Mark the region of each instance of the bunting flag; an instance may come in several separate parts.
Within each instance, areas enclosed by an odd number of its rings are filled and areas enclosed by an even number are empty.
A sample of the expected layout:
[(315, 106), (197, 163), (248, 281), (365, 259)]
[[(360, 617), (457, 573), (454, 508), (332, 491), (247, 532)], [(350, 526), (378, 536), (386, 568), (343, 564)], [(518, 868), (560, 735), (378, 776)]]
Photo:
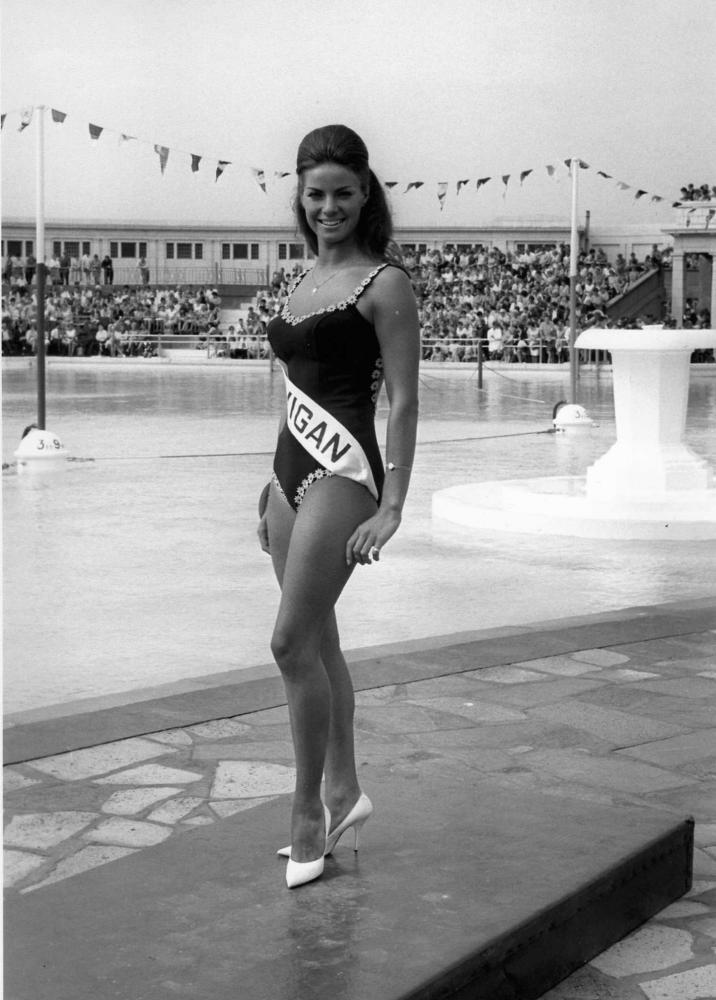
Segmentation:
[(154, 151), (159, 155), (160, 167), (163, 176), (167, 163), (169, 154), (169, 150), (167, 147), (156, 144), (154, 146)]
[[(166, 169), (170, 148), (89, 122), (89, 135), (92, 140), (98, 140), (104, 131), (110, 131), (119, 136), (119, 146), (130, 140), (153, 146), (154, 151), (159, 155), (162, 175)], [(651, 204), (658, 204), (667, 200), (661, 196), (627, 183), (600, 169), (596, 171), (597, 175), (607, 180), (614, 180), (620, 191), (634, 191), (634, 200), (638, 201), (648, 195)], [(437, 182), (437, 192), (441, 211), (444, 207), (446, 195), (451, 183), (455, 183), (457, 196), (472, 182), (470, 178), (462, 178), (453, 182), (449, 181)], [(35, 108), (27, 105), (20, 113), (21, 117), (19, 128), (20, 133), (31, 124)], [(267, 195), (266, 172), (261, 168), (250, 167), (253, 176), (261, 190)], [(190, 157), (192, 174), (198, 172), (203, 156), (183, 150), (174, 150)], [(570, 173), (575, 162), (583, 170), (591, 169), (589, 164), (576, 156), (562, 160)], [(53, 122), (63, 124), (68, 114), (55, 108), (50, 108)], [(233, 161), (218, 160), (215, 175), (215, 182)], [(407, 182), (403, 194), (419, 189), (426, 183), (422, 181)], [(511, 178), (518, 175), (509, 173), (500, 175), (504, 187), (503, 194), (505, 199)], [(291, 172), (286, 170), (273, 170), (269, 176), (281, 179), (291, 176)], [(493, 179), (493, 175), (476, 178), (476, 191)], [(520, 187), (536, 168), (528, 168), (519, 173)], [(544, 166), (550, 178), (555, 176), (558, 160)], [(384, 182), (384, 188), (391, 190), (405, 183), (398, 180)], [(3, 112), (0, 117), (0, 129), (4, 127), (7, 114)], [(675, 208), (683, 207), (683, 201), (675, 201), (670, 204)], [(711, 222), (714, 213), (709, 213), (707, 225)], [(686, 225), (690, 223), (691, 208)]]

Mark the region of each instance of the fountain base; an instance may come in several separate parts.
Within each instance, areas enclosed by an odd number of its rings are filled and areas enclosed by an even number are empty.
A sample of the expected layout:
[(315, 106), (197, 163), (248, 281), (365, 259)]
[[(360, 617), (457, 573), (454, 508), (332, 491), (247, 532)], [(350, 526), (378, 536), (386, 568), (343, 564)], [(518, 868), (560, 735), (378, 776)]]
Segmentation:
[(716, 539), (716, 488), (669, 491), (651, 499), (597, 498), (587, 496), (586, 477), (548, 477), (460, 485), (433, 493), (432, 516), (476, 529), (509, 531), (519, 533), (566, 535), (591, 538), (663, 540), (699, 540)]

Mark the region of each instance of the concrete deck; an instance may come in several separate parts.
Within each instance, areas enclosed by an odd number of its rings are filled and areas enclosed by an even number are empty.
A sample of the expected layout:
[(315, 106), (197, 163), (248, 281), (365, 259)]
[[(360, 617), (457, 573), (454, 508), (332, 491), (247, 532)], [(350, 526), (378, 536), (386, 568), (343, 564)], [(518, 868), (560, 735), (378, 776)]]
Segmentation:
[[(245, 680), (17, 723), (6, 731), (6, 894), (5, 995), (9, 1000), (204, 997), (341, 998), (538, 997), (554, 1000), (694, 1000), (716, 996), (716, 600), (645, 608), (364, 651), (351, 666), (358, 687), (358, 757), (362, 784), (377, 808), (362, 837), (359, 856), (342, 840), (320, 881), (288, 893), (275, 849), (286, 841), (293, 774), (290, 735), (280, 684), (262, 670)], [(691, 816), (696, 822), (691, 885)]]

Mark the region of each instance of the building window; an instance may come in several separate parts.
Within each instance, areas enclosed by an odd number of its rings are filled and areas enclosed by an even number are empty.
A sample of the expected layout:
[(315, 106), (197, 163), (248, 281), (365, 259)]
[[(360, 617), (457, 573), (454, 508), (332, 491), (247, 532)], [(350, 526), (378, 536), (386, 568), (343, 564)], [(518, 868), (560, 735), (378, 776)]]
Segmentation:
[(128, 242), (122, 241), (120, 249), (121, 258), (126, 259), (134, 259), (136, 256), (136, 242)]
[(236, 243), (230, 244), (225, 242), (222, 246), (222, 260), (234, 259), (243, 260), (259, 260), (259, 243)]
[(7, 255), (9, 256), (22, 257), (22, 240), (7, 240)]
[(25, 240), (25, 251), (26, 255), (32, 255), (34, 252), (34, 241), (30, 240)]
[(278, 260), (302, 260), (306, 258), (306, 249), (304, 243), (278, 243)]
[[(193, 244), (189, 242), (166, 243), (166, 259), (190, 260), (192, 259), (203, 260), (203, 243), (199, 243)], [(140, 256), (146, 256), (146, 244), (140, 244), (140, 248), (144, 246), (144, 253), (140, 253)]]
[(90, 253), (90, 242), (88, 241), (83, 241), (82, 244), (82, 251), (83, 255), (89, 255)]
[(118, 247), (118, 243), (115, 241), (110, 241), (110, 257), (114, 259), (119, 256)]

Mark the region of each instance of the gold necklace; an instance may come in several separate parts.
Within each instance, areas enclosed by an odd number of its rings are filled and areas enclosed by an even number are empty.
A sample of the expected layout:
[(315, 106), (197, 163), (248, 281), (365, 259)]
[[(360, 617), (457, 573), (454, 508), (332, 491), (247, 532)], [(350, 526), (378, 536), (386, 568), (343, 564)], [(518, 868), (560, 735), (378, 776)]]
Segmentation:
[(321, 282), (317, 284), (314, 281), (311, 293), (312, 295), (316, 293), (321, 287), (327, 283), (339, 273), (340, 269), (338, 269), (326, 278)]

